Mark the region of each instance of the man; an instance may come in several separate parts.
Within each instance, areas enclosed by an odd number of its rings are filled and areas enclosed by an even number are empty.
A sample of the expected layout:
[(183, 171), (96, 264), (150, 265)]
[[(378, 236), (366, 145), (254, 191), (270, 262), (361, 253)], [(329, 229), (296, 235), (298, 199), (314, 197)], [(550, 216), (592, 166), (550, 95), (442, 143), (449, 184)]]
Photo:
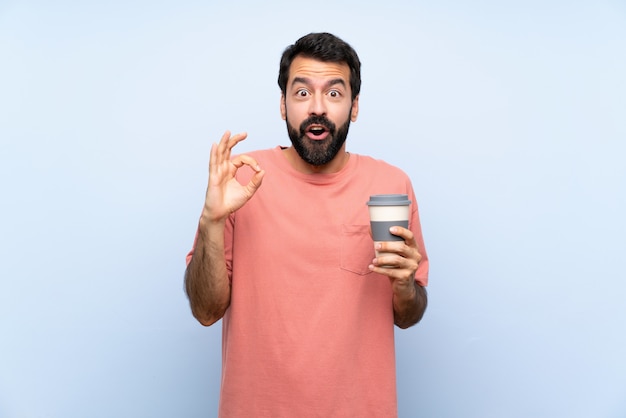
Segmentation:
[[(325, 32), (306, 35), (285, 50), (281, 59), (278, 83), (281, 89), (280, 108), (292, 145), (231, 157), (231, 151), (247, 134), (230, 135), (229, 131), (211, 149), (208, 186), (193, 250), (188, 254), (185, 284), (193, 315), (206, 327), (223, 318), (222, 382), (219, 409), (220, 417), (392, 417), (397, 415), (394, 334), (394, 323), (402, 329), (418, 323), (425, 310), (428, 266), (414, 193), (409, 179), (402, 171), (379, 160), (347, 152), (345, 143), (350, 123), (357, 120), (360, 85), (360, 61), (355, 51), (339, 38)], [(379, 244), (378, 250), (393, 254), (375, 258), (366, 202), (371, 194), (405, 193), (413, 203), (408, 229), (393, 226), (390, 231), (404, 240)]]

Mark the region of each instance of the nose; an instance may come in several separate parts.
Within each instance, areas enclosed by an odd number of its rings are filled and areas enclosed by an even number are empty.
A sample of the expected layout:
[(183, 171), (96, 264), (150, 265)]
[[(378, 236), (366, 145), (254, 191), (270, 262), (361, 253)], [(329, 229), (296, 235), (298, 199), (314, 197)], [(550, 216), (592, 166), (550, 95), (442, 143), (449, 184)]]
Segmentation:
[(309, 115), (315, 115), (319, 116), (326, 115), (326, 105), (324, 100), (324, 96), (321, 94), (316, 94), (311, 97), (309, 104)]

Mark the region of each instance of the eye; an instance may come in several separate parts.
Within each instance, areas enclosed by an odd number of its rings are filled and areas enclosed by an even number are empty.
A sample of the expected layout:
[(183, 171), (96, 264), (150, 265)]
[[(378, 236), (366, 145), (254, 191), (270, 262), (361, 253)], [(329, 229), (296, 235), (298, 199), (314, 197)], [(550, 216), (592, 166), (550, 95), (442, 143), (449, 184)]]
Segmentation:
[(296, 96), (301, 97), (307, 97), (309, 94), (308, 90), (304, 89), (300, 89), (296, 91)]
[(329, 96), (333, 98), (338, 98), (342, 95), (341, 94), (338, 90), (330, 90), (328, 93)]

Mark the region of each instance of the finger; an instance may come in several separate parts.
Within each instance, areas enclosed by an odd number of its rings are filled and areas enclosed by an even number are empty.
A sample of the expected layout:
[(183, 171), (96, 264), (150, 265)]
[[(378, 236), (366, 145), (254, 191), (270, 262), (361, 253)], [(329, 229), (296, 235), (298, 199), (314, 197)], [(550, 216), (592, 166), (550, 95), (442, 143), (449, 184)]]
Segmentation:
[(233, 165), (238, 169), (244, 165), (246, 165), (253, 169), (255, 172), (249, 183), (245, 186), (250, 196), (255, 193), (258, 188), (261, 184), (265, 173), (260, 167), (256, 160), (248, 155), (243, 154), (236, 157), (232, 160)]
[(211, 146), (210, 152), (209, 165), (209, 171), (212, 171), (212, 168), (215, 162), (216, 154), (216, 150), (217, 146), (214, 142)]
[(415, 247), (417, 246), (416, 241), (414, 235), (412, 231), (406, 228), (398, 226), (394, 226), (390, 228), (390, 232), (394, 235), (402, 237), (405, 241), (406, 245), (410, 246), (411, 247)]
[(211, 147), (209, 165), (209, 173), (215, 173), (221, 163), (223, 162), (224, 158), (223, 156), (225, 147), (225, 143), (231, 135), (228, 130), (223, 135), (218, 143), (213, 143)]
[(222, 136), (218, 144), (217, 150), (218, 156), (223, 157), (226, 152), (227, 154), (228, 146), (228, 142), (231, 136), (231, 132), (227, 130)]
[(254, 158), (244, 154), (242, 154), (232, 159), (232, 161), (231, 161), (236, 168), (239, 168), (243, 166), (243, 165), (247, 165), (253, 169), (257, 173), (262, 170), (261, 169), (259, 165)]
[(231, 136), (231, 132), (227, 130), (222, 136), (219, 143), (215, 144), (215, 150), (212, 146), (211, 152), (210, 167), (212, 162), (215, 168), (216, 168), (225, 161), (229, 161), (231, 157), (231, 151), (234, 146), (238, 143), (243, 140), (247, 137), (247, 133), (241, 133)]
[(250, 181), (246, 186), (247, 191), (251, 197), (255, 192), (261, 186), (263, 178), (265, 174), (265, 170), (260, 170), (254, 174)]
[(405, 239), (405, 242), (399, 241), (389, 241), (377, 242), (376, 247), (377, 251), (385, 253), (394, 253), (404, 258), (413, 260), (417, 263), (421, 262), (422, 257), (415, 241), (412, 237), (411, 239)]
[(373, 272), (381, 274), (393, 279), (404, 278), (409, 277), (414, 271), (410, 268), (406, 268), (396, 264), (389, 259), (380, 258), (375, 260), (369, 265), (369, 269)]
[(229, 160), (231, 156), (231, 151), (236, 145), (247, 137), (247, 133), (243, 132), (244, 133), (239, 133), (231, 136), (230, 131), (226, 131), (222, 137), (220, 141), (219, 147), (222, 155), (225, 160)]
[(399, 236), (405, 239), (406, 240), (413, 239), (413, 234), (411, 230), (400, 226), (393, 226), (388, 230), (394, 235)]
[(375, 265), (392, 265), (395, 267), (405, 267), (412, 268), (414, 264), (417, 269), (417, 267), (422, 258), (417, 247), (408, 245), (404, 242), (398, 241), (377, 242), (375, 248), (378, 253), (389, 254), (379, 257), (373, 261)]
[(240, 142), (247, 138), (247, 134), (246, 132), (242, 132), (235, 135), (231, 136), (228, 143), (229, 149), (230, 150), (231, 149)]
[(408, 259), (403, 257), (393, 256), (376, 257), (369, 266), (369, 269), (374, 272), (382, 274), (391, 278), (397, 279), (413, 277), (418, 267), (418, 262), (413, 259)]
[(415, 260), (416, 264), (420, 262), (422, 258), (417, 242), (413, 233), (411, 230), (401, 227), (390, 227), (390, 232), (403, 238), (404, 238), (404, 246), (397, 252), (406, 258)]

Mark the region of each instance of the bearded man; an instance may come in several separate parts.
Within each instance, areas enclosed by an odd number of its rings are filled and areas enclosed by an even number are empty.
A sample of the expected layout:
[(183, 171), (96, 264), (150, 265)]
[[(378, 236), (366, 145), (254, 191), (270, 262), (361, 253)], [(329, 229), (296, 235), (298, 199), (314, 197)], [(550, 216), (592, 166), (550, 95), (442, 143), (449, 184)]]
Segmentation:
[[(193, 316), (206, 327), (223, 319), (222, 370), (219, 417), (397, 417), (394, 327), (407, 328), (419, 322), (427, 306), (428, 265), (414, 191), (405, 172), (380, 160), (347, 152), (346, 141), (350, 124), (358, 119), (361, 63), (353, 47), (330, 33), (314, 33), (304, 36), (284, 51), (280, 63), (278, 83), (281, 90), (280, 111), (292, 145), (238, 155), (231, 151), (247, 135), (226, 133), (211, 149), (207, 191), (193, 247), (187, 256), (185, 284)], [(402, 239), (373, 245), (366, 202), (373, 194), (406, 194), (412, 202), (408, 228), (392, 227), (389, 231)], [(386, 255), (376, 257), (375, 249)]]

